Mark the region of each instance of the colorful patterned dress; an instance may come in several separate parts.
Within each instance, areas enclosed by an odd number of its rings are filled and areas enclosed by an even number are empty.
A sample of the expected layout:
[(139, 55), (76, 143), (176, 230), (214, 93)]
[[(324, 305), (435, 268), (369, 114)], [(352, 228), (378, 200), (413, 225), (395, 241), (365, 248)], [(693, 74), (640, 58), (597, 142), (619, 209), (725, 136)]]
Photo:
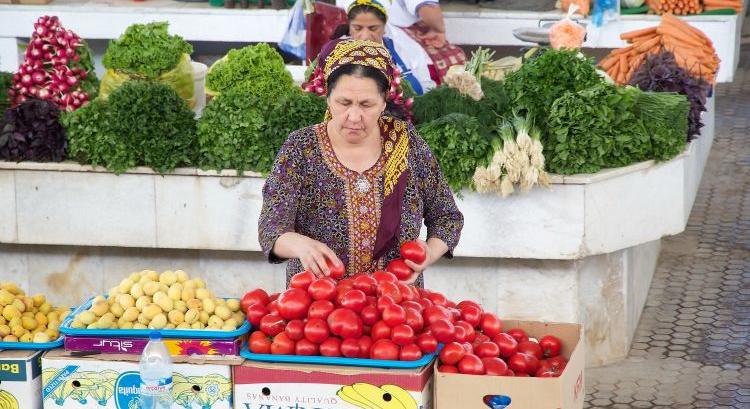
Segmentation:
[[(282, 147), (263, 189), (263, 206), (259, 222), (260, 245), (271, 263), (285, 262), (270, 252), (277, 238), (287, 232), (295, 232), (325, 243), (337, 254), (347, 267), (347, 275), (363, 272), (368, 273), (384, 268), (390, 260), (399, 257), (398, 250), (401, 243), (418, 238), (423, 221), (427, 227), (428, 237), (438, 237), (449, 246), (448, 258), (459, 241), (463, 217), (441, 172), (436, 158), (414, 128), (405, 122), (388, 117), (380, 120), (388, 125), (381, 132), (383, 139), (383, 152), (376, 165), (361, 174), (346, 168), (336, 158), (324, 123), (293, 132)], [(392, 163), (402, 163), (407, 178), (400, 208), (400, 222), (397, 234), (399, 239), (391, 241), (380, 257), (373, 257), (378, 229), (383, 211), (383, 200), (392, 190), (401, 170), (393, 171)], [(300, 261), (293, 258), (287, 266), (287, 279), (302, 269)], [(404, 160), (398, 161), (400, 155)]]

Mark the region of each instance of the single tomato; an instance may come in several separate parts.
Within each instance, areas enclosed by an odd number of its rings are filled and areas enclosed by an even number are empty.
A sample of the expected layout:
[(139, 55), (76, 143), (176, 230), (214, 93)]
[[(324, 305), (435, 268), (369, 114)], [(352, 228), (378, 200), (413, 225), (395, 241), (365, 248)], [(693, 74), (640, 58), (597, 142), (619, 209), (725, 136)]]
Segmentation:
[(404, 281), (409, 279), (413, 275), (414, 271), (407, 265), (403, 259), (398, 258), (391, 261), (386, 267), (386, 271), (390, 272), (396, 276), (399, 281)]
[(514, 328), (507, 331), (507, 333), (513, 337), (518, 343), (529, 340), (527, 333), (523, 330), (518, 328)]
[(483, 333), (492, 338), (501, 332), (502, 328), (502, 323), (494, 314), (488, 313), (483, 313), (480, 322), (480, 326)]
[(332, 333), (344, 339), (349, 338), (359, 338), (363, 332), (363, 324), (361, 319), (357, 313), (345, 308), (340, 308), (333, 311), (329, 316), (327, 320), (328, 325)]
[(424, 333), (417, 336), (416, 343), (424, 354), (431, 354), (437, 352), (438, 343), (434, 336), (430, 334)]
[(413, 262), (418, 265), (421, 265), (426, 259), (427, 254), (425, 247), (418, 241), (414, 240), (412, 241), (408, 241), (402, 244), (400, 248), (400, 254), (404, 259), (409, 260)]
[(378, 285), (377, 292), (377, 296), (380, 297), (389, 296), (396, 304), (400, 304), (402, 300), (402, 296), (398, 287), (397, 284), (392, 283), (388, 282), (382, 282)]
[(405, 308), (406, 313), (405, 317), (405, 321), (407, 325), (411, 327), (416, 333), (420, 332), (424, 327), (424, 321), (422, 315), (417, 311), (411, 308)]
[(284, 331), (286, 323), (282, 317), (276, 314), (268, 314), (263, 317), (260, 322), (260, 330), (267, 335), (273, 337)]
[(305, 338), (304, 338), (296, 342), (295, 349), (295, 354), (302, 356), (314, 356), (319, 354), (319, 349), (318, 345), (312, 342)]
[(251, 352), (258, 354), (271, 354), (271, 339), (263, 332), (258, 330), (253, 332), (250, 337), (249, 342), (249, 348)]
[(537, 343), (532, 341), (523, 341), (519, 343), (517, 348), (518, 352), (523, 353), (534, 356), (537, 360), (542, 359), (543, 353), (541, 346)]
[(285, 332), (281, 332), (273, 338), (273, 341), (271, 345), (271, 353), (275, 355), (290, 355), (294, 354), (295, 350), (295, 342), (289, 338), (289, 337)]
[(412, 301), (416, 300), (418, 296), (412, 287), (402, 282), (398, 282), (397, 286), (402, 297), (402, 302)]
[(315, 318), (326, 319), (335, 308), (332, 302), (327, 300), (316, 300), (311, 303), (308, 311), (307, 318), (310, 319)]
[(394, 327), (400, 324), (404, 324), (406, 321), (406, 312), (402, 306), (396, 304), (392, 304), (385, 307), (382, 313), (382, 319), (385, 323), (391, 327)]
[(383, 282), (390, 282), (395, 284), (399, 281), (398, 280), (395, 275), (389, 272), (385, 271), (377, 271), (372, 274), (372, 276), (377, 282), (379, 284)]
[(378, 321), (379, 321), (381, 317), (380, 313), (377, 308), (373, 306), (368, 305), (361, 309), (360, 315), (362, 319), (364, 325), (372, 326)]
[(374, 342), (371, 348), (370, 354), (370, 358), (374, 359), (383, 360), (398, 360), (400, 355), (400, 348), (396, 344), (389, 340), (385, 339), (381, 339)]
[(502, 359), (495, 357), (486, 357), (481, 359), (484, 365), (486, 375), (493, 376), (506, 376), (508, 369), (507, 365)]
[(319, 350), (321, 355), (329, 357), (341, 357), (341, 340), (332, 336), (331, 338), (328, 338), (319, 345)]
[(431, 292), (426, 295), (426, 296), (434, 305), (445, 306), (446, 306), (447, 302), (447, 300), (445, 296), (441, 293), (435, 292)]
[(425, 325), (429, 326), (437, 321), (442, 320), (449, 320), (449, 316), (446, 310), (442, 307), (433, 305), (424, 309), (423, 314)]
[(493, 342), (489, 341), (488, 342), (484, 342), (479, 345), (475, 350), (476, 354), (481, 358), (499, 358), (500, 354), (500, 350), (497, 344)]
[(463, 359), (467, 352), (461, 344), (455, 342), (451, 342), (444, 345), (444, 346), (439, 354), (440, 361), (444, 364), (453, 365), (457, 364), (461, 359)]
[(455, 329), (454, 325), (445, 319), (440, 319), (432, 324), (430, 327), (434, 336), (439, 342), (444, 343), (453, 342), (455, 337)]
[(377, 287), (378, 283), (376, 279), (369, 275), (360, 275), (355, 277), (353, 282), (354, 288), (359, 290), (365, 293), (366, 295), (371, 296), (376, 294)]
[(517, 375), (520, 373), (524, 373), (529, 375), (534, 374), (537, 372), (539, 365), (539, 360), (533, 356), (519, 352), (510, 357), (508, 361), (508, 365), (510, 369), (514, 371)]
[(477, 375), (485, 375), (485, 370), (484, 365), (481, 359), (475, 355), (471, 354), (467, 354), (459, 361), (457, 366), (460, 373), (464, 374)]
[(358, 344), (360, 349), (359, 358), (365, 358), (365, 359), (370, 357), (370, 352), (373, 342), (373, 341), (370, 337), (365, 335), (358, 339)]
[(314, 281), (309, 285), (308, 290), (308, 294), (315, 300), (327, 300), (332, 301), (336, 297), (337, 293), (336, 285), (330, 280), (325, 278), (319, 278)]
[(258, 288), (247, 293), (243, 296), (240, 303), (243, 311), (245, 311), (249, 305), (256, 304), (267, 305), (270, 301), (268, 293), (265, 290)]
[(416, 361), (422, 358), (423, 355), (422, 352), (418, 346), (414, 344), (409, 344), (402, 347), (400, 353), (399, 359), (402, 361)]
[(393, 327), (391, 333), (391, 340), (396, 344), (400, 346), (408, 345), (414, 343), (415, 339), (415, 335), (414, 330), (409, 326), (404, 324), (400, 324)]
[(500, 352), (500, 356), (505, 359), (509, 358), (513, 355), (518, 352), (518, 342), (510, 334), (504, 333), (500, 333), (493, 338), (493, 342), (498, 345)]
[(468, 341), (467, 336), (466, 329), (462, 326), (454, 325), (455, 331), (455, 333), (454, 338), (456, 342), (463, 343)]
[(342, 341), (340, 347), (341, 353), (344, 357), (351, 358), (358, 358), (360, 355), (360, 347), (357, 339), (353, 338), (347, 338)]
[(376, 341), (382, 339), (390, 339), (392, 330), (383, 320), (377, 322), (372, 326), (371, 330), (370, 335), (373, 341)]
[(330, 331), (326, 321), (318, 318), (314, 318), (308, 320), (304, 328), (304, 334), (305, 338), (312, 342), (316, 344), (320, 344), (324, 341), (330, 337)]
[(245, 310), (248, 322), (255, 328), (258, 328), (263, 317), (269, 313), (268, 309), (262, 304), (258, 303), (249, 305)]
[(383, 314), (382, 313), (386, 306), (390, 305), (395, 304), (392, 297), (385, 295), (386, 296), (379, 297), (377, 301), (376, 307), (381, 314)]
[(301, 320), (292, 320), (287, 323), (285, 330), (286, 333), (290, 339), (296, 342), (304, 338), (304, 331), (305, 323)]
[(562, 347), (562, 341), (558, 338), (554, 336), (548, 335), (543, 337), (539, 340), (539, 344), (542, 349), (544, 357), (548, 358), (552, 358), (560, 355)]
[(272, 314), (280, 315), (278, 305), (278, 300), (276, 299), (267, 304), (266, 307), (269, 313)]
[(400, 305), (406, 309), (412, 309), (421, 314), (424, 309), (422, 305), (415, 301), (403, 301)]
[(473, 305), (467, 305), (460, 309), (461, 313), (461, 319), (466, 322), (470, 324), (474, 328), (478, 328), (480, 324), (483, 312), (481, 308)]
[(459, 320), (453, 325), (457, 328), (461, 327), (464, 328), (465, 333), (466, 341), (473, 343), (475, 340), (477, 336), (477, 334), (473, 326), (467, 322)]
[(459, 372), (457, 367), (453, 365), (447, 365), (443, 364), (438, 367), (438, 372), (445, 373), (458, 374)]
[(327, 266), (329, 270), (328, 277), (332, 278), (335, 280), (339, 280), (343, 278), (345, 274), (345, 267), (343, 263), (335, 264), (332, 260), (326, 259)]
[(308, 309), (312, 301), (306, 291), (298, 288), (292, 288), (281, 293), (277, 301), (278, 303), (279, 313), (282, 318), (289, 320), (302, 319), (306, 317)]
[(289, 286), (291, 288), (298, 288), (306, 291), (309, 286), (317, 277), (311, 271), (305, 270), (292, 276)]
[(467, 300), (465, 300), (458, 303), (457, 308), (461, 309), (462, 311), (465, 306), (473, 306), (479, 309), (480, 310), (482, 310), (481, 306), (477, 303), (473, 301)]
[(559, 370), (560, 371), (562, 371), (566, 368), (568, 361), (567, 359), (561, 356), (555, 356), (557, 357), (553, 357), (546, 360), (549, 365), (553, 368), (555, 368)]
[(367, 303), (366, 296), (364, 292), (360, 290), (354, 289), (350, 289), (345, 292), (342, 297), (340, 301), (340, 305), (345, 308), (347, 308), (357, 313), (361, 312)]

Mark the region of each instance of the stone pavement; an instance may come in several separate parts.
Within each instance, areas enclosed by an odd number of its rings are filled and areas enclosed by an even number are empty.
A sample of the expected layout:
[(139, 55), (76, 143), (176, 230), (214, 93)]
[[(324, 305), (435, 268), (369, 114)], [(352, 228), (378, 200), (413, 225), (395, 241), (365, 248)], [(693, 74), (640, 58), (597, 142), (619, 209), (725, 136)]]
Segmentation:
[[(744, 45), (739, 69), (733, 83), (719, 85), (717, 91), (716, 137), (686, 231), (663, 241), (661, 256), (629, 357), (625, 361), (605, 367), (587, 370), (586, 385), (587, 395), (585, 408), (750, 408), (750, 46)], [(750, 21), (746, 19), (744, 25), (747, 30)]]

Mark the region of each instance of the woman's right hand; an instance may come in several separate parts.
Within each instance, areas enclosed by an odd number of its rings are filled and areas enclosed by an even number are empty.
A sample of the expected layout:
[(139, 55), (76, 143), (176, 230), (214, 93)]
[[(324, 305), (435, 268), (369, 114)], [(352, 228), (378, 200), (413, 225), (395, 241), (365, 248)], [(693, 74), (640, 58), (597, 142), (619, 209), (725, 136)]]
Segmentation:
[(303, 268), (310, 271), (318, 277), (324, 277), (330, 275), (330, 270), (328, 266), (327, 260), (338, 267), (344, 265), (332, 249), (323, 243), (303, 235), (296, 233), (285, 233), (277, 240), (277, 244), (286, 249), (291, 250), (292, 258), (299, 258)]

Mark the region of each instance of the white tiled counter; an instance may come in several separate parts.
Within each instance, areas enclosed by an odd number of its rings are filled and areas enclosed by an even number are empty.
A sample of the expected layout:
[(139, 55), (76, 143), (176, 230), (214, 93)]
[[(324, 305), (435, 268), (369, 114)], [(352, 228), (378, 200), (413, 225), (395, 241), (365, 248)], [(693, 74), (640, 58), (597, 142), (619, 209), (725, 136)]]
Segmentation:
[[(550, 189), (537, 188), (528, 194), (518, 194), (507, 198), (466, 192), (458, 202), (466, 221), (454, 261), (444, 260), (426, 273), (426, 286), (446, 293), (452, 299), (474, 298), (503, 317), (585, 323), (589, 364), (596, 365), (622, 358), (626, 354), (641, 312), (658, 257), (661, 238), (684, 230), (714, 136), (714, 104), (710, 101), (702, 134), (679, 156), (665, 163), (646, 162), (594, 174), (554, 178)], [(35, 292), (46, 292), (56, 302), (76, 303), (111, 286), (131, 272), (145, 268), (167, 269), (180, 268), (204, 276), (219, 293), (235, 297), (256, 286), (279, 290), (284, 286), (283, 266), (268, 266), (259, 250), (256, 224), (261, 207), (263, 178), (254, 173), (239, 177), (233, 172), (216, 173), (183, 168), (163, 177), (143, 168), (120, 175), (72, 163), (50, 164), (0, 162), (0, 244), (0, 280), (12, 279)]]

